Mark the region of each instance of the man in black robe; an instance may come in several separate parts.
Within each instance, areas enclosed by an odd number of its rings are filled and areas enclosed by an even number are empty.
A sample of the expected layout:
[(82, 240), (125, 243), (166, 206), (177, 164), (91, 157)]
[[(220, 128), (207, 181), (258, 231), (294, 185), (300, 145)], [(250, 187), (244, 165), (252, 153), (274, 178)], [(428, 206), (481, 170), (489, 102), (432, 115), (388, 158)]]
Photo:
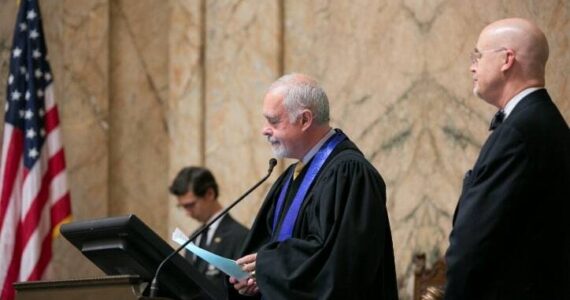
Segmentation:
[(281, 78), (271, 86), (264, 100), (263, 113), (267, 121), (262, 131), (271, 144), (275, 155), (300, 160), (295, 164), (291, 165), (278, 179), (271, 189), (260, 210), (245, 243), (242, 258), (237, 261), (251, 277), (241, 281), (231, 277), (230, 299), (248, 298), (281, 299), (398, 299), (392, 241), (386, 206), (385, 185), (379, 173), (363, 156), (356, 146), (339, 130), (332, 129), (329, 125), (329, 110), (327, 96), (315, 80), (303, 74), (291, 74)]

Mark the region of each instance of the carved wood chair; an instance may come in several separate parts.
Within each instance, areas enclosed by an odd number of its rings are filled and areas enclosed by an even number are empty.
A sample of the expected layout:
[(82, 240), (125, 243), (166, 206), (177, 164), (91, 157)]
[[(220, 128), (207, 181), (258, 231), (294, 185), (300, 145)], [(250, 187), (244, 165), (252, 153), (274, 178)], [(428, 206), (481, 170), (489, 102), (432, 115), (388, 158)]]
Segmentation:
[(446, 279), (446, 267), (444, 259), (442, 257), (434, 263), (431, 269), (426, 269), (426, 253), (416, 254), (413, 261), (415, 268), (415, 275), (413, 300), (442, 300)]

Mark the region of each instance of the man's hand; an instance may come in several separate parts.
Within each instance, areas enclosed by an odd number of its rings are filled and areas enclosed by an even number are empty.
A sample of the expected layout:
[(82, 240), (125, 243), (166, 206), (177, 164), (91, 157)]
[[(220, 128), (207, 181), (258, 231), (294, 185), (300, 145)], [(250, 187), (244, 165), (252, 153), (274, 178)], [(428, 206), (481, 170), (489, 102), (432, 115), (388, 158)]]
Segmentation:
[(229, 281), (240, 294), (250, 296), (257, 294), (259, 291), (255, 278), (255, 274), (256, 260), (257, 253), (254, 253), (243, 257), (237, 260), (236, 263), (241, 266), (243, 271), (249, 273), (250, 277), (240, 281), (233, 277), (230, 277)]
[(256, 261), (257, 253), (253, 253), (245, 256), (237, 260), (236, 263), (241, 266), (243, 271), (248, 273), (253, 276), (250, 277), (255, 277)]
[(257, 286), (255, 279), (250, 277), (240, 281), (233, 277), (230, 277), (229, 281), (234, 287), (238, 292), (239, 294), (248, 296), (252, 296), (258, 293), (259, 292), (259, 288)]

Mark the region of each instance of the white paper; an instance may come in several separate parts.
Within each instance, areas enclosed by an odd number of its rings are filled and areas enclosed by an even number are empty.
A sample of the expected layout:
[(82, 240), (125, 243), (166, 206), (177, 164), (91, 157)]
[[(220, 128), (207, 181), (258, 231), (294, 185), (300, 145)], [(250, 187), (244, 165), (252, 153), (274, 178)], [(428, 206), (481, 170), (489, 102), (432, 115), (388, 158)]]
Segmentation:
[[(249, 274), (243, 271), (239, 265), (233, 260), (220, 256), (201, 248), (197, 246), (191, 242), (185, 247), (190, 251), (218, 269), (229, 275), (238, 279), (238, 280), (242, 280), (250, 276)], [(172, 235), (172, 240), (181, 245), (185, 243), (188, 239), (186, 235), (178, 228), (176, 228)]]

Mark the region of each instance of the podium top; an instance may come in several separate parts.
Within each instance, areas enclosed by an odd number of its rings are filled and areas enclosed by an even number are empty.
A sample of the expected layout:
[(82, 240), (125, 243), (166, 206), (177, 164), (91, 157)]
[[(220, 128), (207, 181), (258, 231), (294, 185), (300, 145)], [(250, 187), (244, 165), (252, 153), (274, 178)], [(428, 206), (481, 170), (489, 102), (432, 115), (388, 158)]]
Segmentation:
[[(159, 264), (175, 250), (135, 215), (99, 219), (79, 221), (62, 225), (60, 232), (70, 242), (106, 274), (123, 276), (138, 275), (141, 281), (148, 282), (152, 279)], [(175, 255), (167, 262), (158, 277), (158, 282), (160, 287), (159, 296), (182, 300), (193, 299), (225, 299), (226, 294), (225, 290), (220, 290), (207, 278), (192, 266), (181, 255)], [(130, 278), (128, 277), (116, 277), (112, 278)]]
[(97, 277), (85, 278), (76, 278), (63, 280), (43, 281), (36, 281), (20, 282), (14, 283), (15, 290), (24, 290), (53, 288), (68, 287), (72, 286), (77, 287), (85, 286), (114, 285), (130, 285), (143, 283), (143, 280), (137, 275), (116, 275), (112, 276)]

